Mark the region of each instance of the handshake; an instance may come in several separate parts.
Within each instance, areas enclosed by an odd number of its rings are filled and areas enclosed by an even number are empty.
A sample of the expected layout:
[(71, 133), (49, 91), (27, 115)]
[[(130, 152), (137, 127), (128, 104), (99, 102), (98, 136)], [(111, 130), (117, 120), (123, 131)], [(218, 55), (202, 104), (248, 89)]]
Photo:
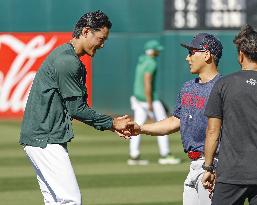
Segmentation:
[(141, 134), (141, 129), (139, 125), (131, 119), (128, 115), (125, 115), (121, 117), (117, 117), (113, 119), (112, 131), (113, 131), (121, 137), (126, 138), (124, 139), (129, 139), (132, 137), (130, 136), (135, 136), (139, 134)]

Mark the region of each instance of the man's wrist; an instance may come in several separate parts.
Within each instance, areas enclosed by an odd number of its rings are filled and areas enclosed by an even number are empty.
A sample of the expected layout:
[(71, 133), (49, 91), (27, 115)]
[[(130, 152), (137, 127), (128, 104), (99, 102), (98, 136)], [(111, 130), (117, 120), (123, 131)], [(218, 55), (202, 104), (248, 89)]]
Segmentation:
[(116, 118), (112, 118), (112, 125), (110, 130), (114, 132), (115, 130), (116, 122)]
[(138, 134), (144, 134), (143, 130), (143, 126), (145, 125), (140, 125), (139, 128), (138, 132), (140, 133)]
[(214, 171), (214, 166), (212, 165), (205, 165), (205, 163), (203, 163), (202, 167), (205, 171), (213, 173)]

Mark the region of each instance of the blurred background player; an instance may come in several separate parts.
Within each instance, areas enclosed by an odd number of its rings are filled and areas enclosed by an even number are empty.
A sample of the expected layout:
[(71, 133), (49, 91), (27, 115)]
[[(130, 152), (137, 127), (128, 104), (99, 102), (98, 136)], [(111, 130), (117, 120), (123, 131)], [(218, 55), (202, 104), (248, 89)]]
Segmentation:
[[(134, 118), (135, 122), (141, 125), (145, 123), (148, 117), (152, 118), (153, 120), (158, 121), (165, 119), (167, 116), (165, 109), (158, 97), (156, 86), (157, 59), (157, 58), (163, 49), (163, 47), (157, 40), (151, 40), (146, 42), (144, 46), (145, 54), (140, 56), (136, 67), (134, 84), (133, 95), (131, 98), (131, 106), (134, 111)], [(171, 155), (168, 135), (158, 136), (157, 138), (159, 149), (160, 157), (158, 161), (159, 164), (179, 164), (182, 160)], [(140, 159), (140, 147), (141, 135), (132, 137), (130, 141), (129, 152), (130, 157), (128, 161), (128, 165), (147, 165), (149, 160)]]

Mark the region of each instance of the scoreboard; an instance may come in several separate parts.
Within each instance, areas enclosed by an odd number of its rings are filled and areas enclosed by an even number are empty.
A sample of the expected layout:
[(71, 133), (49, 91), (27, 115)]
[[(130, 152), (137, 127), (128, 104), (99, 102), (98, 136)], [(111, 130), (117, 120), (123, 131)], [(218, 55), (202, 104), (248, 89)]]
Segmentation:
[(212, 29), (221, 29), (228, 30), (239, 29), (243, 25), (247, 23), (255, 27), (257, 26), (257, 0), (164, 0), (164, 11), (165, 15), (164, 20), (164, 30), (195, 29), (209, 30)]

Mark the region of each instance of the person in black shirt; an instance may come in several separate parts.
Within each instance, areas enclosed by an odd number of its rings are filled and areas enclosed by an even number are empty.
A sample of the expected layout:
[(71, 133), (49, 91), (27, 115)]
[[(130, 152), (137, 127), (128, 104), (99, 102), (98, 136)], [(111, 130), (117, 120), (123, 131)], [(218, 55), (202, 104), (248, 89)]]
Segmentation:
[[(203, 167), (206, 171), (202, 179), (203, 184), (206, 189), (214, 189), (212, 205), (243, 205), (247, 197), (250, 205), (257, 205), (257, 164), (256, 160), (257, 152), (257, 32), (251, 26), (247, 25), (241, 29), (241, 30), (234, 40), (236, 46), (238, 51), (238, 61), (241, 66), (242, 70), (222, 78), (215, 84), (208, 101), (205, 114), (208, 118), (208, 126), (206, 131), (205, 152), (205, 162)], [(220, 140), (219, 155), (219, 160), (216, 173), (213, 172), (213, 159), (217, 149)]]

